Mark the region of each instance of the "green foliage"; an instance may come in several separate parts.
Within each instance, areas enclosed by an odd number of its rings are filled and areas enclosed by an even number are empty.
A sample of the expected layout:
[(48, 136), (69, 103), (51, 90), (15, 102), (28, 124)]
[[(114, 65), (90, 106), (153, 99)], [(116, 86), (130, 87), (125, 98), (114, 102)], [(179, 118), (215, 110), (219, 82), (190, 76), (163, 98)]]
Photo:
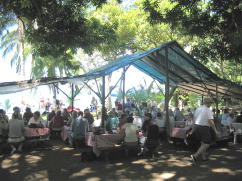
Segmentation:
[(6, 111), (7, 113), (8, 111), (11, 107), (11, 104), (9, 99), (6, 99), (4, 102), (4, 108)]
[[(150, 13), (150, 20), (154, 23), (158, 23), (162, 22), (171, 24), (172, 28), (177, 30), (184, 35), (194, 36), (201, 38), (193, 47), (192, 52), (195, 56), (203, 59), (208, 61), (209, 59), (214, 61), (221, 60), (233, 60), (241, 62), (242, 54), (242, 20), (242, 5), (240, 0), (228, 0), (224, 1), (216, 0), (205, 1), (201, 0), (174, 0), (170, 1), (170, 7), (165, 8), (165, 11), (161, 11), (162, 3), (165, 1), (153, 0), (144, 0), (144, 6), (145, 10)], [(214, 58), (215, 55), (218, 58)]]
[(183, 105), (181, 106), (189, 106), (190, 108), (194, 108), (198, 106), (198, 102), (200, 98), (200, 96), (199, 95), (188, 92), (181, 89), (177, 89), (175, 92), (173, 98), (172, 96), (171, 105), (174, 105), (172, 106), (176, 107), (178, 106), (178, 102), (179, 102)]
[(38, 0), (32, 1), (20, 0), (3, 0), (0, 5), (0, 9), (3, 9), (1, 16), (4, 14), (11, 15), (13, 14), (24, 22), (27, 40), (30, 42), (33, 48), (33, 54), (40, 57), (49, 56), (56, 57), (69, 56), (68, 52), (75, 53), (77, 48), (82, 47), (85, 51), (90, 52), (101, 43), (108, 43), (110, 39), (115, 39), (112, 29), (104, 24), (102, 26), (99, 21), (93, 18), (89, 19), (86, 18), (86, 14), (90, 8), (100, 7), (106, 0), (85, 0), (81, 1), (73, 0), (68, 0), (60, 1), (56, 0), (52, 1), (46, 0)]
[(154, 101), (158, 103), (160, 103), (163, 99), (164, 101), (164, 97), (163, 93), (157, 92), (155, 91), (154, 86), (154, 81), (152, 81), (148, 86), (145, 80), (144, 83), (145, 84), (141, 84), (137, 87), (134, 87), (126, 91), (126, 97), (134, 99), (137, 103), (138, 104), (142, 103), (143, 102), (150, 101)]

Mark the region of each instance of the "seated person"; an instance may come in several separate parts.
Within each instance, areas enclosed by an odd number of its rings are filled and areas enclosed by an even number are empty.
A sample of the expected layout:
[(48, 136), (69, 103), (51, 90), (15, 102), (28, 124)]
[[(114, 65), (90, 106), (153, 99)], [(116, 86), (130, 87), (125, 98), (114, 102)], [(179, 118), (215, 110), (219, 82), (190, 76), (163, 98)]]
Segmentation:
[(106, 130), (108, 131), (112, 131), (113, 129), (117, 129), (119, 121), (118, 117), (117, 119), (117, 114), (116, 114), (113, 112), (109, 112), (107, 121), (106, 126)]
[(125, 124), (126, 124), (128, 116), (126, 115), (128, 114), (122, 114), (120, 118), (119, 124), (118, 125), (119, 131), (122, 131)]
[(139, 113), (140, 112), (136, 111), (134, 113), (133, 119), (134, 117), (134, 119), (133, 123), (140, 128), (142, 127), (142, 120), (140, 116), (139, 117)]
[(12, 116), (12, 118), (13, 119), (9, 120), (9, 126), (8, 141), (10, 144), (12, 149), (11, 154), (13, 154), (16, 150), (17, 149), (18, 151), (22, 151), (23, 144), (24, 138), (24, 130), (25, 132), (24, 126), (24, 122), (20, 113), (18, 112), (20, 111), (15, 111)]
[(159, 127), (157, 125), (153, 124), (149, 126), (148, 131), (147, 138), (145, 144), (145, 148), (149, 149), (147, 150), (150, 151), (157, 151), (157, 147), (158, 148), (160, 144), (159, 133)]
[(25, 125), (27, 125), (29, 121), (33, 116), (33, 114), (31, 110), (31, 108), (27, 107), (24, 114), (23, 113), (23, 118)]
[(40, 113), (41, 112), (38, 111), (34, 112), (33, 117), (29, 120), (28, 125), (28, 127), (37, 128), (41, 128), (45, 127), (45, 125), (44, 120), (40, 117)]
[(137, 154), (139, 155), (137, 156), (139, 156), (148, 152), (152, 153), (157, 152), (160, 144), (159, 132), (159, 128), (156, 124), (152, 124), (148, 127), (148, 131), (146, 140), (143, 148), (141, 148), (141, 152)]
[(149, 126), (152, 124), (152, 117), (151, 113), (145, 113), (144, 117), (144, 121), (142, 125), (142, 128), (141, 129), (145, 137), (147, 136)]
[(221, 121), (222, 125), (223, 126), (227, 128), (230, 128), (232, 123), (234, 122), (234, 113), (229, 113), (229, 114), (226, 120), (223, 120)]
[(178, 107), (177, 107), (174, 112), (174, 117), (175, 121), (184, 121), (185, 117)]
[(84, 116), (88, 122), (89, 126), (92, 127), (93, 127), (94, 119), (93, 115), (91, 114), (89, 109), (85, 109), (84, 112)]
[(56, 116), (53, 117), (50, 124), (50, 128), (55, 131), (57, 131), (62, 130), (62, 129), (64, 125), (64, 118), (61, 114), (61, 111), (57, 111)]
[(192, 115), (188, 115), (186, 120), (185, 125), (187, 127), (192, 127), (194, 123), (193, 120), (193, 116)]
[(7, 115), (6, 115), (4, 110), (2, 109), (0, 109), (0, 143), (4, 141), (6, 141), (8, 133), (8, 119)]
[[(80, 143), (85, 143), (85, 136), (89, 129), (89, 124), (87, 119), (83, 117), (83, 112), (79, 112), (79, 114), (80, 114), (78, 118), (72, 120), (70, 132), (69, 139), (70, 144), (74, 146), (74, 147)], [(77, 111), (72, 111), (75, 112)], [(74, 114), (73, 116), (75, 117)]]
[(158, 112), (157, 115), (156, 119), (155, 120), (156, 125), (159, 127), (159, 133), (161, 134), (165, 133), (165, 120), (164, 120), (162, 112)]
[(70, 114), (69, 114), (67, 109), (65, 108), (64, 108), (62, 113), (62, 117), (63, 117), (65, 122), (68, 122), (71, 118)]
[(129, 117), (128, 116), (127, 121), (124, 125), (123, 127), (125, 135), (124, 139), (124, 143), (130, 145), (128, 144), (133, 145), (137, 145), (138, 143), (138, 127), (135, 125), (133, 123), (134, 118), (133, 117)]
[(47, 120), (49, 124), (56, 115), (55, 111), (53, 110), (48, 114), (47, 119)]

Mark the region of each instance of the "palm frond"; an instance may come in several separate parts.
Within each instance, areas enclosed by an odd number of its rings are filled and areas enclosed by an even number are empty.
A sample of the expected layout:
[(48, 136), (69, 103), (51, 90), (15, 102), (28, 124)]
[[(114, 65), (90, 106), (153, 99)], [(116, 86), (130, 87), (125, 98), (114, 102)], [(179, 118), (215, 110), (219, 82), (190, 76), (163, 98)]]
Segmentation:
[(3, 51), (2, 55), (4, 59), (8, 58), (8, 55), (12, 53), (13, 51), (14, 55), (17, 51), (16, 52), (17, 46), (17, 44), (13, 42), (14, 43), (9, 44), (7, 48), (6, 46), (5, 50), (4, 48)]
[[(10, 64), (12, 68), (14, 65), (14, 64), (17, 64), (17, 61), (19, 57), (19, 54), (16, 50), (15, 52), (10, 60)], [(16, 65), (16, 66), (17, 66), (18, 65)]]

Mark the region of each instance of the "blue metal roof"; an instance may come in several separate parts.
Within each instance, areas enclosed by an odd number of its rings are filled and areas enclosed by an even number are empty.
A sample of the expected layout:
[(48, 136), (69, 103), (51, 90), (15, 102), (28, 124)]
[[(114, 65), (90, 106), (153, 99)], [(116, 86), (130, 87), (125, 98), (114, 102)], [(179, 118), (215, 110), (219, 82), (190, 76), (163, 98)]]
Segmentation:
[[(60, 81), (76, 83), (93, 79), (101, 77), (109, 74), (121, 68), (126, 66), (133, 65), (141, 71), (150, 76), (161, 83), (165, 83), (166, 81), (165, 51), (166, 48), (168, 52), (169, 76), (170, 86), (176, 86), (181, 88), (198, 94), (205, 95), (215, 95), (217, 90), (219, 96), (228, 97), (234, 97), (242, 99), (242, 85), (237, 84), (220, 78), (215, 74), (185, 51), (176, 41), (172, 41), (163, 44), (157, 47), (143, 52), (135, 53), (130, 55), (124, 56), (112, 61), (105, 65), (82, 75), (72, 76), (63, 78), (55, 79), (49, 82), (49, 84)], [(41, 81), (42, 79), (39, 81), (39, 85), (43, 85), (48, 84), (48, 81)], [(1, 89), (1, 85), (6, 87), (6, 83), (4, 84), (0, 84), (0, 94), (3, 94), (5, 90)], [(16, 93), (16, 87), (14, 90)]]

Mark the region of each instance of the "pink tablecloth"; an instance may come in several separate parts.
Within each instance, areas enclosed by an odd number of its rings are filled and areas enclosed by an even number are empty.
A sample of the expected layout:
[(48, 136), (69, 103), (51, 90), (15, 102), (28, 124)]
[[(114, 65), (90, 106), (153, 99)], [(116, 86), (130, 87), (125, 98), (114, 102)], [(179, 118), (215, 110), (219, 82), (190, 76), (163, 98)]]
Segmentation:
[(120, 143), (124, 138), (124, 134), (116, 133), (118, 134), (109, 134), (95, 135), (91, 132), (88, 132), (86, 135), (86, 144), (89, 146), (93, 147), (93, 152), (98, 156), (101, 154), (100, 149), (104, 149), (112, 147), (116, 144)]
[(185, 137), (186, 139), (186, 134), (187, 128), (172, 128), (171, 137), (184, 139)]
[(25, 128), (25, 137), (35, 137), (44, 136), (49, 134), (49, 128), (27, 128), (29, 127)]

